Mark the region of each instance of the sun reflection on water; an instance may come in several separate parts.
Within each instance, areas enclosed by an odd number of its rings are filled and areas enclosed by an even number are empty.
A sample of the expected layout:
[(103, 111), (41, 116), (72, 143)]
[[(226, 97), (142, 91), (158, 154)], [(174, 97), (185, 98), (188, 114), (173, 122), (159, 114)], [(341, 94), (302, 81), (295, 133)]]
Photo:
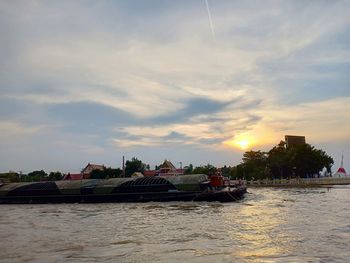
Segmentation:
[(256, 262), (261, 262), (260, 259), (274, 258), (287, 252), (286, 249), (285, 243), (288, 242), (288, 237), (283, 237), (282, 239), (275, 234), (277, 229), (281, 228), (283, 225), (283, 216), (275, 216), (278, 215), (282, 215), (281, 207), (274, 204), (269, 205), (267, 210), (265, 203), (262, 207), (258, 202), (253, 204), (247, 203), (241, 206), (240, 210), (236, 211), (238, 214), (225, 214), (225, 221), (230, 222), (235, 221), (235, 218), (243, 218), (239, 227), (239, 232), (235, 229), (231, 228), (228, 232), (232, 240), (240, 241), (233, 254), (237, 257), (242, 258), (248, 258), (256, 260)]

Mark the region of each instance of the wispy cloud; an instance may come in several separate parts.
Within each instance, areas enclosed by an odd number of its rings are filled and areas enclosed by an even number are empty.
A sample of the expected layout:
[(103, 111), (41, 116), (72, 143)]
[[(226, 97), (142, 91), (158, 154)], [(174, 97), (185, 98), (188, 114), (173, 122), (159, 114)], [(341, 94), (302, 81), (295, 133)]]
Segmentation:
[[(345, 1), (328, 2), (264, 1), (224, 1), (202, 2), (152, 1), (134, 3), (129, 1), (108, 2), (62, 1), (58, 2), (26, 1), (24, 2), (0, 2), (0, 30), (1, 36), (0, 59), (0, 144), (18, 146), (11, 136), (11, 129), (17, 131), (26, 146), (22, 153), (15, 154), (24, 163), (32, 144), (38, 143), (32, 136), (41, 132), (43, 152), (50, 151), (54, 142), (61, 147), (61, 153), (69, 151), (88, 158), (106, 159), (120, 150), (143, 154), (146, 150), (164, 151), (163, 145), (170, 145), (181, 152), (181, 144), (188, 151), (208, 159), (211, 151), (221, 150), (222, 156), (235, 155), (238, 160), (241, 153), (232, 148), (227, 154), (227, 142), (238, 136), (248, 135), (255, 139), (257, 148), (278, 142), (285, 133), (305, 134), (317, 142), (332, 140), (349, 140), (347, 131), (349, 97), (350, 33), (349, 3)], [(215, 33), (209, 11), (215, 12)], [(60, 142), (71, 140), (71, 149)], [(208, 34), (209, 26), (217, 41), (212, 41), (213, 35)], [(72, 156), (78, 163), (82, 159)], [(333, 126), (343, 127), (335, 131)]]

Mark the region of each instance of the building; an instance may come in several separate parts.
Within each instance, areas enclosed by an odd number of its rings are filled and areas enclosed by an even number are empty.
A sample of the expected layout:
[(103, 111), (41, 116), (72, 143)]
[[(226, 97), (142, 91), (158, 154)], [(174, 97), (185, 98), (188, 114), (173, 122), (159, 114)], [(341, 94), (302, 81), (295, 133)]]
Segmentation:
[(143, 176), (145, 175), (140, 172), (135, 172), (130, 176), (133, 177), (145, 177)]
[(64, 175), (63, 180), (79, 180), (88, 179), (90, 175), (89, 174), (77, 173), (74, 174), (68, 173)]
[(80, 173), (68, 173), (64, 175), (63, 180), (81, 180), (90, 178), (90, 176), (91, 172), (95, 170), (99, 170), (103, 171), (105, 167), (106, 166), (102, 165), (92, 164), (88, 163), (85, 168), (84, 167)]
[(343, 155), (342, 153), (341, 164), (339, 168), (336, 173), (331, 176), (333, 177), (346, 177), (347, 175), (347, 174), (343, 166)]
[(104, 165), (90, 164), (89, 162), (88, 164), (81, 172), (81, 173), (86, 174), (92, 174), (90, 173), (94, 170), (99, 170), (103, 171), (105, 167)]
[(285, 138), (286, 146), (287, 148), (293, 146), (301, 145), (305, 145), (306, 143), (306, 141), (305, 136), (286, 135), (285, 134)]
[(148, 170), (143, 172), (144, 176), (172, 176), (183, 175), (185, 171), (185, 169), (177, 169), (169, 160), (165, 160), (158, 170)]
[(155, 176), (157, 174), (157, 170), (146, 170), (143, 172), (144, 176)]

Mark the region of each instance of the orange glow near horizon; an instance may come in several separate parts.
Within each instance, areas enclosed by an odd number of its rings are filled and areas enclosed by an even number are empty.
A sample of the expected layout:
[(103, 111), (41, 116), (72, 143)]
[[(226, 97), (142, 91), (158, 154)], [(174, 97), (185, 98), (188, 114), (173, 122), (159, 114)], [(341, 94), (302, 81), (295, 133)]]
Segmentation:
[(228, 141), (224, 142), (225, 145), (243, 150), (245, 150), (254, 145), (255, 143), (254, 139), (250, 135), (246, 134), (242, 134), (238, 136), (236, 136), (232, 139)]
[(224, 145), (229, 147), (245, 151), (247, 150), (251, 150), (254, 148), (264, 147), (268, 145), (275, 145), (279, 142), (280, 138), (283, 138), (283, 135), (275, 133), (272, 129), (261, 124), (258, 124), (250, 130), (239, 133), (227, 141), (223, 142)]
[(236, 143), (240, 148), (244, 150), (248, 148), (249, 145), (250, 147), (250, 143), (249, 140), (245, 139), (242, 139), (236, 142)]

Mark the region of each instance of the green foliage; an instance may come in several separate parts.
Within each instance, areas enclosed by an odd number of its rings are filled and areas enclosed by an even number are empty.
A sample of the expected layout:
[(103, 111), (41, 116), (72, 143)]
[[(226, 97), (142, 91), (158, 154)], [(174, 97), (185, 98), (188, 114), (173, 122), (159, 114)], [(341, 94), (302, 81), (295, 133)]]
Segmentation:
[(288, 149), (289, 157), (289, 165), (294, 168), (296, 174), (302, 177), (311, 177), (315, 174), (318, 174), (325, 166), (329, 172), (334, 162), (332, 158), (323, 151), (315, 148), (308, 144), (303, 145), (292, 147)]
[(105, 174), (104, 170), (94, 169), (96, 170), (93, 170), (90, 174), (89, 179), (105, 179), (106, 177), (106, 172)]
[(48, 180), (48, 176), (46, 172), (43, 170), (38, 170), (31, 172), (26, 175), (21, 177), (21, 181), (28, 182), (32, 182), (43, 181)]
[(241, 169), (243, 173), (244, 177), (251, 179), (261, 179), (266, 177), (267, 157), (266, 153), (259, 151), (248, 151), (250, 152), (245, 152), (242, 159), (243, 163)]
[(193, 171), (194, 169), (192, 164), (188, 164), (190, 165), (184, 167), (185, 170), (185, 174), (193, 174)]
[(57, 171), (55, 172), (50, 172), (49, 177), (48, 175), (48, 179), (51, 181), (54, 181), (61, 180), (63, 177), (62, 173), (61, 173)]
[(90, 179), (104, 179), (121, 177), (122, 175), (122, 171), (120, 168), (114, 169), (110, 168), (105, 168), (102, 170), (97, 169), (93, 170), (90, 174)]
[(15, 172), (10, 172), (6, 173), (1, 173), (0, 176), (0, 182), (19, 182), (20, 180), (19, 174)]
[(43, 170), (36, 170), (38, 171), (34, 171), (27, 174), (29, 175), (26, 176), (31, 177), (41, 177), (43, 178), (47, 176), (47, 173)]
[(290, 162), (291, 154), (287, 149), (285, 146), (285, 142), (281, 141), (278, 145), (274, 147), (268, 152), (268, 156), (267, 160), (270, 171), (273, 178), (282, 178), (286, 176), (291, 174), (293, 170), (292, 167), (289, 162)]
[(217, 168), (210, 164), (208, 164), (204, 166), (200, 166), (193, 169), (193, 174), (204, 174), (211, 175), (215, 174), (215, 173), (217, 169)]
[(144, 172), (146, 168), (146, 164), (142, 163), (142, 161), (137, 159), (138, 158), (133, 157), (131, 161), (129, 160), (126, 161), (125, 166), (125, 175), (126, 177), (130, 177), (134, 172)]
[(226, 165), (219, 170), (221, 170), (221, 174), (225, 177), (230, 177), (230, 173), (232, 169), (229, 165), (228, 168)]
[[(323, 150), (317, 149), (308, 144), (295, 146), (287, 148), (284, 141), (282, 141), (268, 152), (256, 151), (251, 151), (245, 152), (242, 159), (242, 163), (234, 167), (229, 167), (225, 166), (220, 169), (223, 176), (228, 176), (234, 179), (239, 179), (244, 178), (248, 180), (257, 179), (289, 178), (294, 176), (309, 177), (319, 173), (325, 167), (329, 173), (334, 162), (332, 158), (326, 154)], [(13, 182), (19, 181), (28, 181), (59, 180), (63, 178), (61, 172), (52, 172), (48, 175), (42, 170), (39, 171), (34, 171), (25, 176), (24, 174), (20, 176), (16, 173), (12, 173), (0, 174), (0, 179)], [(135, 172), (143, 172), (151, 167), (134, 157), (126, 161), (125, 172), (125, 176), (129, 177)], [(102, 170), (94, 170), (90, 175), (90, 179), (104, 179), (109, 178), (122, 177), (123, 172), (120, 168), (114, 169), (109, 167)], [(185, 174), (204, 174), (211, 175), (216, 173), (217, 168), (210, 164), (203, 166), (198, 166), (194, 168), (192, 164), (187, 165), (189, 166), (185, 166)], [(161, 166), (156, 166), (157, 171)]]
[(308, 144), (295, 146), (287, 148), (285, 142), (281, 141), (277, 146), (273, 147), (270, 151), (266, 153), (259, 151), (250, 151), (243, 154), (242, 163), (231, 169), (230, 174), (231, 178), (245, 178), (249, 180), (253, 179), (276, 178), (286, 178), (298, 176), (303, 177), (311, 177), (320, 172), (325, 166), (329, 173), (334, 162), (332, 158), (323, 151), (315, 148)]
[(110, 169), (107, 175), (108, 175), (109, 178), (117, 178), (122, 177), (123, 173), (122, 169), (118, 168), (108, 168), (106, 169)]

